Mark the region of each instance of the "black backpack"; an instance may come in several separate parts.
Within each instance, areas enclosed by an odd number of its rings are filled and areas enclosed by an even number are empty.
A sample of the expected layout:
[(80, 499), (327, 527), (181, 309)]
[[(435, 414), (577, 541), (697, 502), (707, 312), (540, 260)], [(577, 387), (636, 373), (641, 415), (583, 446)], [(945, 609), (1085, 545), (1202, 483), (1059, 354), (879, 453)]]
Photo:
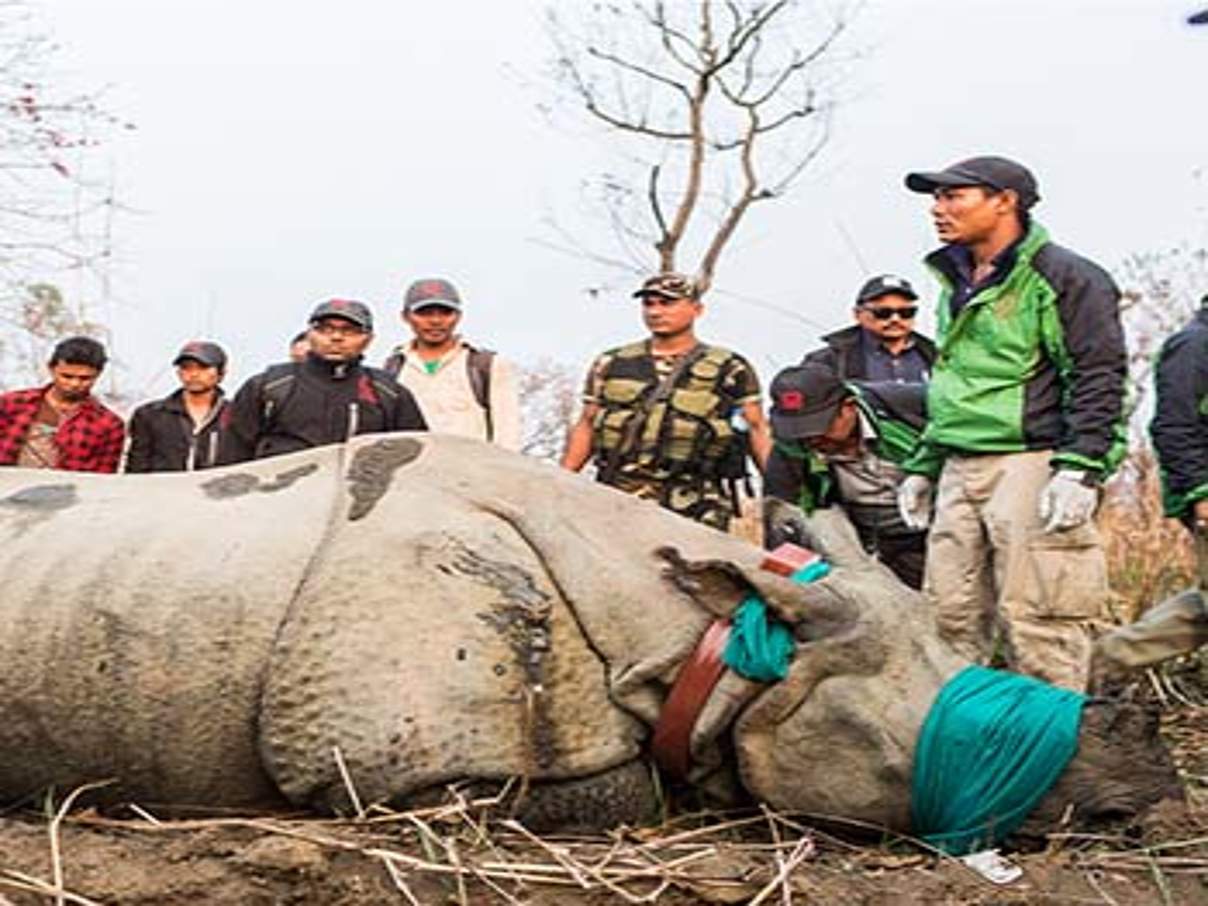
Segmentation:
[[(467, 353), (466, 362), (468, 379), (475, 399), (484, 412), (486, 427), (486, 438), (489, 442), (494, 440), (493, 421), (490, 403), (490, 393), (491, 367), (496, 352), (485, 349), (478, 349), (466, 344)], [(387, 358), (382, 367), (389, 374), (397, 380), (406, 360), (406, 355), (402, 348), (398, 348)]]

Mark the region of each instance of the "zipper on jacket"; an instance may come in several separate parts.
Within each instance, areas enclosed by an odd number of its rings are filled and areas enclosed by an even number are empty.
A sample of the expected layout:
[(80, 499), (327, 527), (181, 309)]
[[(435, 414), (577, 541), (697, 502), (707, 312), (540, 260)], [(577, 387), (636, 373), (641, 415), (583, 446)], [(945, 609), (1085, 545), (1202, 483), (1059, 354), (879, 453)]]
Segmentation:
[(351, 440), (357, 433), (359, 426), (359, 408), (357, 402), (355, 401), (349, 403), (348, 427), (345, 440)]

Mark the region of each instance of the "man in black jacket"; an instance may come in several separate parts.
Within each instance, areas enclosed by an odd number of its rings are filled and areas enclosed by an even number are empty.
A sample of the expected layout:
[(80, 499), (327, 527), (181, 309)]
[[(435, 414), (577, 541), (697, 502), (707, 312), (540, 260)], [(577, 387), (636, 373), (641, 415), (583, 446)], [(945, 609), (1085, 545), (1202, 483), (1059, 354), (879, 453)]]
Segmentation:
[(1198, 586), (1181, 592), (1147, 610), (1135, 623), (1120, 627), (1100, 638), (1096, 648), (1096, 672), (1101, 680), (1114, 677), (1117, 671), (1149, 666), (1192, 651), (1208, 642), (1208, 295), (1203, 296), (1200, 310), (1187, 326), (1168, 338), (1161, 349), (1155, 369), (1155, 412), (1149, 428), (1161, 471), (1164, 511), (1167, 516), (1179, 518), (1193, 534), (1198, 564)]
[(1208, 526), (1208, 294), (1201, 301), (1201, 309), (1188, 325), (1168, 338), (1161, 349), (1155, 370), (1156, 404), (1150, 430), (1162, 474), (1163, 500), (1166, 515), (1182, 519), (1190, 528), (1201, 522)]
[(407, 430), (427, 430), (427, 425), (412, 395), (384, 371), (361, 364), (364, 351), (373, 338), (371, 310), (361, 302), (334, 298), (321, 304), (311, 313), (309, 335), (310, 349), (304, 361), (276, 364), (245, 382), (224, 415), (220, 460), (225, 465), (348, 440), (359, 434)]
[(825, 347), (806, 354), (801, 364), (821, 364), (827, 366), (840, 380), (911, 383), (927, 381), (935, 356), (935, 345), (930, 339), (913, 331), (917, 311), (917, 295), (907, 279), (890, 274), (882, 274), (867, 280), (860, 289), (853, 310), (856, 324), (824, 336)]
[(225, 352), (218, 344), (206, 341), (187, 342), (173, 361), (181, 387), (165, 398), (144, 404), (136, 409), (129, 424), (130, 445), (125, 465), (125, 472), (190, 471), (214, 466), (217, 462), (220, 431), (219, 422), (227, 403), (220, 385), (226, 369), (227, 359)]

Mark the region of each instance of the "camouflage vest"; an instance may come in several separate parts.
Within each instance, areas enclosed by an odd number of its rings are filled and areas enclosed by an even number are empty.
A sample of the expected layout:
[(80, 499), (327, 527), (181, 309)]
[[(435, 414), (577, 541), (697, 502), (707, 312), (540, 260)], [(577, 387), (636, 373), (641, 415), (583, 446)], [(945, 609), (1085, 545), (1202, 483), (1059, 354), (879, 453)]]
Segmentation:
[(709, 479), (720, 478), (724, 460), (731, 451), (735, 432), (730, 420), (737, 404), (721, 388), (726, 366), (736, 355), (729, 350), (699, 345), (671, 383), (662, 387), (648, 341), (629, 344), (615, 351), (604, 372), (598, 410), (593, 424), (596, 461), (603, 481), (609, 482), (619, 470), (626, 476), (663, 480), (683, 474)]

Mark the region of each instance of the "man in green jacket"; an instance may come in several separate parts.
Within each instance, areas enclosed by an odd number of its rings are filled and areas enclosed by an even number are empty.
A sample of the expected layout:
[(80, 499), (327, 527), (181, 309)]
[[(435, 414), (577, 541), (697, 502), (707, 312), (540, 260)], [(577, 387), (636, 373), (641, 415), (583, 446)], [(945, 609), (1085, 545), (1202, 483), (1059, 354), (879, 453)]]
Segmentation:
[[(926, 386), (920, 383), (876, 382), (842, 382), (828, 366), (809, 362), (782, 370), (770, 384), (773, 447), (764, 476), (764, 495), (792, 503), (806, 515), (821, 507), (840, 505), (857, 531), (862, 545), (912, 588), (920, 589), (924, 575), (926, 532), (905, 526), (896, 506), (897, 489), (904, 477), (899, 465), (915, 447), (924, 421), (923, 402)], [(793, 509), (775, 508), (765, 524), (765, 547), (772, 550), (785, 540), (801, 543)]]
[(928, 423), (918, 449), (903, 466), (911, 474), (900, 487), (899, 503), (905, 522), (920, 528), (931, 523), (933, 494), (935, 514), (928, 547), (928, 590), (935, 603), (939, 633), (965, 655), (984, 662), (999, 630), (1012, 668), (1076, 690), (1085, 687), (1091, 642), (1089, 624), (1099, 617), (1108, 592), (1104, 554), (1092, 520), (1102, 480), (1112, 472), (1124, 451), (1123, 408), (1127, 359), (1118, 310), (1119, 290), (1101, 267), (1053, 243), (1029, 213), (1039, 196), (1036, 180), (1022, 164), (1000, 157), (976, 157), (935, 172), (914, 172), (905, 177), (908, 189), (934, 196), (931, 213), (943, 247), (926, 259), (943, 288), (938, 303), (938, 354), (928, 392)]

